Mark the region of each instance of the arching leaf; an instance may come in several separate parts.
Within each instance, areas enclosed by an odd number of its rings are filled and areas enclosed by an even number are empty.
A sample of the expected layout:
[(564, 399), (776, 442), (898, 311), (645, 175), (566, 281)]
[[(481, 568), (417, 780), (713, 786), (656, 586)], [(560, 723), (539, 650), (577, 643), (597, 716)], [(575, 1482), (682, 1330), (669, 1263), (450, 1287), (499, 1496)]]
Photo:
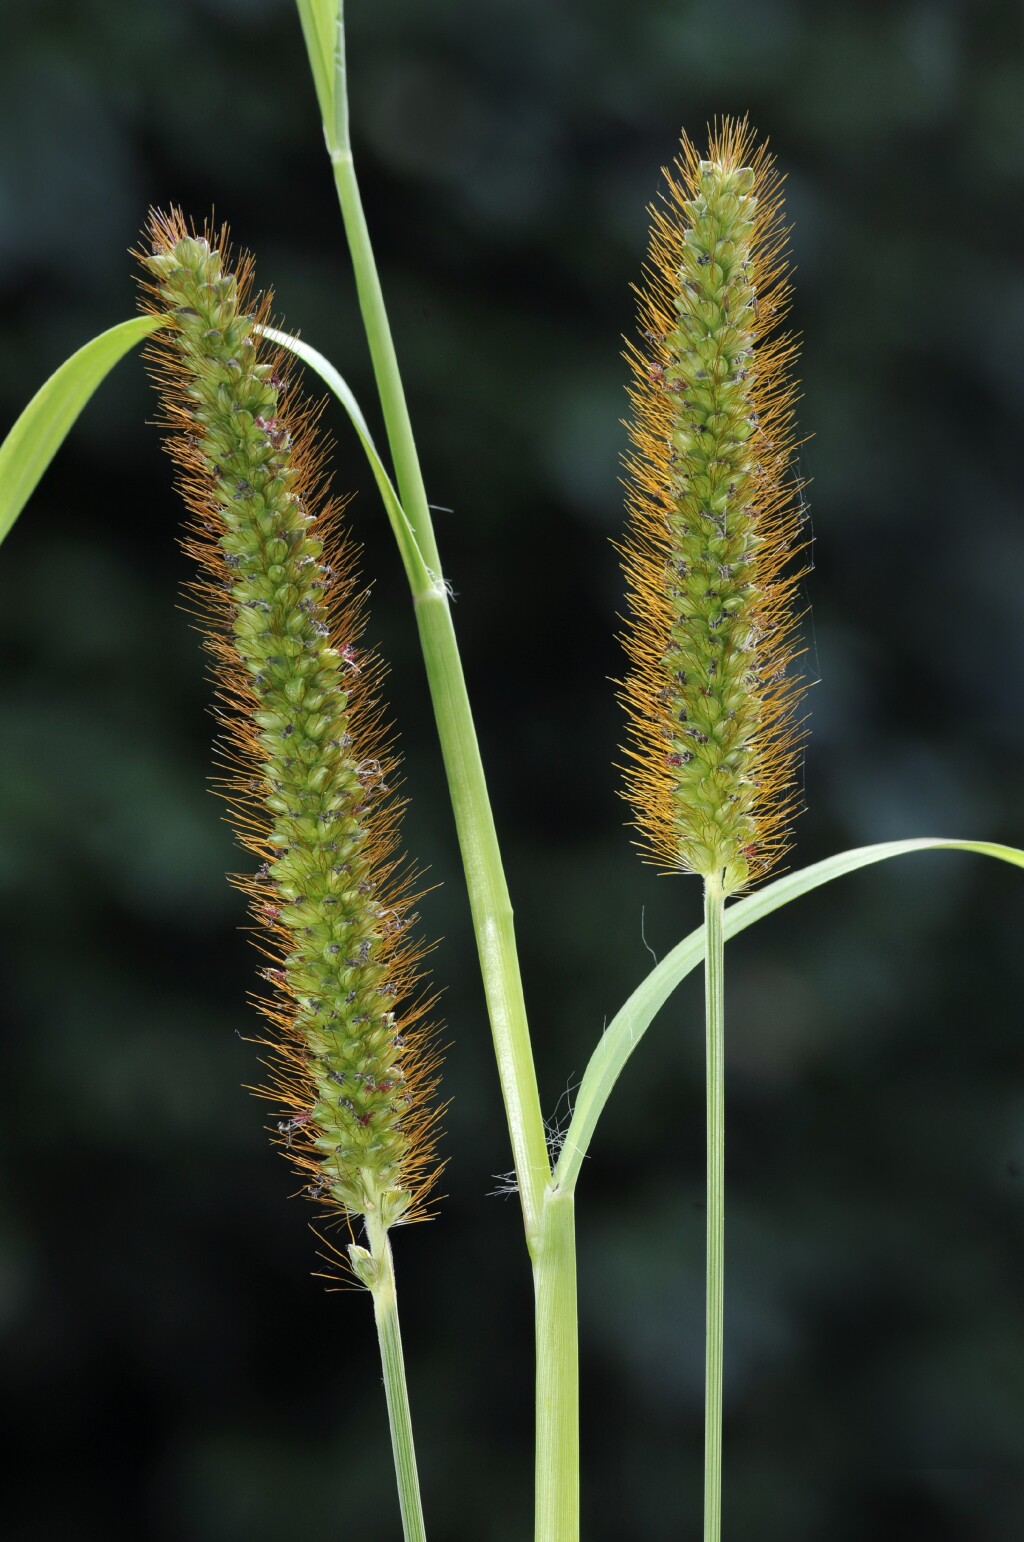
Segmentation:
[[(704, 929), (699, 927), (667, 954), (628, 999), (607, 1028), (591, 1058), (580, 1085), (573, 1114), (554, 1173), (558, 1186), (573, 1189), (601, 1112), (622, 1069), (661, 1006), (687, 974), (704, 960)], [(915, 838), (852, 849), (779, 879), (725, 909), (724, 932), (726, 941), (781, 906), (842, 875), (889, 858), (928, 850), (959, 850), (990, 856), (1024, 868), (1024, 851), (992, 842), (933, 838)]]
[(141, 316), (115, 326), (102, 333), (71, 355), (48, 379), (19, 416), (0, 448), (0, 542), (6, 536), (78, 417), (102, 381), (121, 358), (164, 323), (159, 317)]

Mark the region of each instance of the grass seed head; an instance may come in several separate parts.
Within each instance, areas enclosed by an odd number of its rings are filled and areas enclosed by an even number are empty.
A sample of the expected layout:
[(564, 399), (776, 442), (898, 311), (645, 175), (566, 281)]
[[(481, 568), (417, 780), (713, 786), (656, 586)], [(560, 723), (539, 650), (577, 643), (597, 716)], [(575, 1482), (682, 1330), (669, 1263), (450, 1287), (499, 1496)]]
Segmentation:
[(620, 693), (629, 718), (625, 788), (645, 856), (667, 870), (719, 876), (727, 894), (762, 879), (789, 846), (789, 825), (798, 805), (796, 778), (802, 734), (797, 712), (803, 682), (789, 668), (797, 654), (795, 597), (804, 569), (792, 559), (802, 546), (799, 484), (792, 472), (795, 340), (779, 331), (789, 300), (780, 179), (765, 146), (757, 148), (746, 124), (726, 119), (713, 130), (705, 159), (685, 136), (659, 204), (651, 208), (651, 243), (639, 301), (640, 346), (629, 345), (631, 450), (627, 458), (629, 528), (622, 552), (631, 615), (623, 639), (630, 667)]
[(300, 1173), (306, 1193), (337, 1218), (366, 1217), (377, 1227), (423, 1218), (437, 1169), (434, 1135), (437, 1055), (419, 989), (424, 948), (412, 936), (415, 879), (398, 855), (399, 802), (394, 795), (395, 760), (380, 711), (380, 662), (362, 644), (363, 614), (352, 545), (339, 527), (340, 505), (326, 499), (313, 410), (291, 385), (297, 365), (264, 339), (271, 297), (252, 298), (252, 261), (230, 259), (226, 231), (192, 230), (177, 211), (152, 215), (144, 252), (144, 308), (168, 319), (151, 341), (147, 356), (162, 396), (164, 424), (192, 521), (183, 544), (200, 569), (192, 590), (206, 635), (222, 736), (220, 787), (241, 842), (260, 859), (259, 869), (234, 880), (249, 897), (269, 993), (257, 1001), (269, 1023), (267, 1083), (259, 1092), (275, 1104), (274, 1139)]

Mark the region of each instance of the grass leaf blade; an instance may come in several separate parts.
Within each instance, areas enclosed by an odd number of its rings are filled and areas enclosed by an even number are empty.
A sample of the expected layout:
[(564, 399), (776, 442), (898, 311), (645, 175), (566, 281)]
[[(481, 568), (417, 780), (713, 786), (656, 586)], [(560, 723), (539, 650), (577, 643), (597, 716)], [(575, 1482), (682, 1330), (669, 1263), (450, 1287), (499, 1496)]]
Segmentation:
[[(598, 1119), (617, 1078), (657, 1012), (684, 977), (703, 961), (705, 936), (701, 926), (680, 942), (652, 971), (628, 999), (607, 1028), (591, 1058), (580, 1085), (573, 1115), (554, 1174), (556, 1185), (573, 1190)], [(724, 934), (727, 940), (785, 904), (840, 876), (888, 858), (930, 850), (957, 850), (990, 856), (1024, 868), (1024, 850), (992, 842), (938, 838), (915, 838), (852, 849), (782, 877), (725, 909)]]
[(145, 316), (123, 322), (98, 335), (64, 361), (42, 386), (17, 419), (0, 448), (0, 542), (6, 536), (84, 407), (115, 364), (163, 323), (160, 318)]
[(335, 42), (337, 27), (337, 0), (297, 0), (297, 6), (322, 120), (326, 128), (333, 123), (334, 62)]
[(271, 327), (261, 329), (268, 339), (288, 349), (320, 377), (342, 404), (364, 449), (387, 512), (409, 580), (416, 593), (434, 581), (423, 560), (414, 533), (374, 442), (357, 400), (348, 384), (326, 357), (300, 339)]

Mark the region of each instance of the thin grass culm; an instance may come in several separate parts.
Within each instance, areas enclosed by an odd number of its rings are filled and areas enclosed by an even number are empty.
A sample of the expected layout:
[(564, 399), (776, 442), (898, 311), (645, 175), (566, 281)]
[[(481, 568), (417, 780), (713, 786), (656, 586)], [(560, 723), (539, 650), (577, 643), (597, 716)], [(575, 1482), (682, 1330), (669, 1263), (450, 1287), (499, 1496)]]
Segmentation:
[(339, 527), (340, 506), (325, 499), (314, 429), (316, 415), (286, 379), (296, 366), (265, 341), (271, 297), (252, 302), (252, 264), (244, 257), (232, 271), (225, 231), (196, 233), (174, 212), (152, 215), (144, 264), (144, 307), (168, 319), (148, 349), (181, 488), (193, 519), (184, 546), (200, 567), (192, 595), (199, 602), (222, 728), (223, 791), (240, 841), (262, 861), (257, 873), (234, 880), (249, 897), (272, 995), (258, 1003), (267, 1019), (268, 1083), (258, 1091), (277, 1107), (274, 1137), (320, 1210), (324, 1228), (343, 1227), (348, 1246), (324, 1238), (330, 1274), (358, 1280), (371, 1291), (379, 1336), (406, 1542), (424, 1538), (388, 1233), (392, 1226), (423, 1218), (437, 1169), (434, 1140), (436, 1056), (419, 987), (423, 949), (411, 935), (414, 878), (397, 853), (400, 806), (389, 787), (395, 767), (379, 700), (381, 664), (360, 642), (363, 620), (352, 546)]
[(629, 475), (630, 528), (622, 552), (631, 615), (624, 641), (631, 668), (621, 691), (630, 724), (625, 787), (644, 855), (668, 872), (696, 872), (704, 881), (707, 1088), (707, 1240), (704, 1542), (720, 1537), (724, 1235), (724, 1066), (723, 918), (725, 899), (763, 878), (788, 848), (790, 822), (796, 810), (801, 680), (789, 668), (797, 653), (795, 597), (802, 516), (793, 473), (793, 339), (777, 331), (789, 302), (779, 176), (764, 146), (757, 148), (746, 123), (726, 119), (712, 131), (706, 159), (685, 136), (660, 204), (652, 209), (651, 246), (639, 303), (641, 345), (627, 350), (632, 369)]

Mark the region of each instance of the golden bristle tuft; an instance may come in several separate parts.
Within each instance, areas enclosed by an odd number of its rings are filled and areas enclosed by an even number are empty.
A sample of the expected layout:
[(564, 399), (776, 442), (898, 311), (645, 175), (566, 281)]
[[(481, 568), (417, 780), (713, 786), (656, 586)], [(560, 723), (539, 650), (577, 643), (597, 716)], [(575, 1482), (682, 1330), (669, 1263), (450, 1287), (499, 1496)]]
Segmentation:
[(631, 615), (623, 640), (631, 667), (620, 693), (629, 718), (625, 785), (644, 855), (666, 870), (720, 875), (727, 894), (760, 881), (789, 847), (789, 827), (798, 807), (797, 770), (803, 734), (797, 712), (803, 683), (790, 669), (798, 655), (796, 592), (805, 570), (792, 560), (802, 548), (801, 482), (793, 473), (796, 340), (779, 331), (790, 297), (780, 178), (765, 146), (756, 147), (746, 121), (723, 120), (712, 132), (706, 159), (686, 136), (652, 221), (650, 249), (638, 298), (641, 347), (628, 344), (631, 452), (627, 458), (629, 530), (621, 550)]
[(152, 214), (143, 264), (144, 309), (168, 318), (147, 347), (148, 362), (161, 393), (165, 430), (191, 520), (182, 544), (199, 569), (190, 590), (207, 640), (219, 725), (218, 782), (240, 842), (261, 860), (257, 872), (233, 878), (249, 900), (271, 994), (256, 1001), (269, 1024), (266, 1086), (256, 1090), (278, 1110), (273, 1135), (328, 1218), (368, 1217), (385, 1226), (426, 1218), (439, 1169), (436, 1150), (438, 1048), (428, 1017), (434, 1002), (421, 994), (424, 947), (412, 934), (417, 878), (399, 854), (400, 799), (395, 796), (396, 761), (380, 698), (382, 664), (361, 642), (364, 618), (353, 545), (340, 527), (341, 503), (326, 496), (323, 447), (315, 432), (319, 413), (295, 389), (296, 362), (263, 336), (271, 315), (270, 294), (253, 299), (253, 264), (248, 256), (230, 260), (227, 229), (195, 231), (176, 211)]

